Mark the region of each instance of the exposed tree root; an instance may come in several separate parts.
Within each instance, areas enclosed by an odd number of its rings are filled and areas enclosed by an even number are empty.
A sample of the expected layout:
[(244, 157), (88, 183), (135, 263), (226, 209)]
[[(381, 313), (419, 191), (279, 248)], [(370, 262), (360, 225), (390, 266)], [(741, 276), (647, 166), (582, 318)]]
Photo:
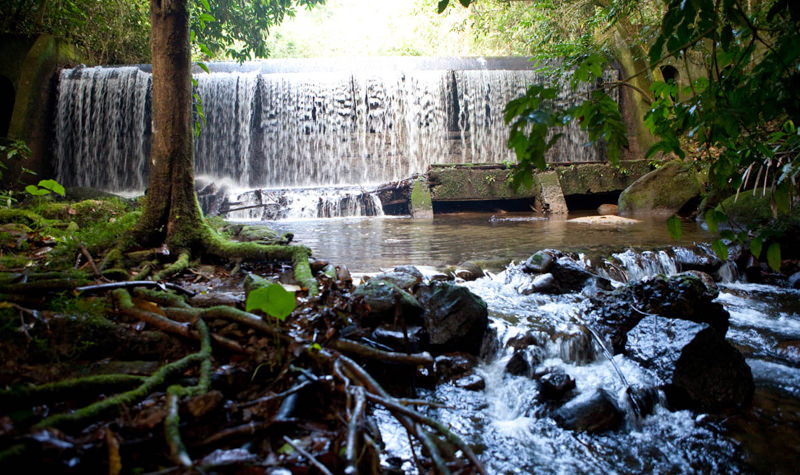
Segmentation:
[[(159, 314), (138, 308), (134, 305), (129, 293), (123, 289), (117, 289), (112, 292), (112, 297), (115, 303), (121, 312), (132, 317), (148, 323), (161, 330), (170, 333), (176, 334), (186, 338), (195, 339), (202, 341), (203, 337), (202, 333), (193, 331), (185, 323), (192, 323), (199, 317), (199, 313), (193, 313), (188, 316), (190, 318), (183, 318), (183, 323), (176, 322)], [(246, 352), (244, 348), (238, 343), (232, 340), (213, 334), (211, 337), (215, 343), (230, 350), (241, 353)]]
[(28, 404), (67, 398), (77, 394), (96, 394), (107, 391), (123, 390), (143, 383), (145, 378), (141, 376), (122, 374), (109, 374), (107, 375), (95, 375), (55, 382), (28, 388), (0, 391), (0, 404), (6, 407), (15, 406), (20, 403)]
[(165, 365), (135, 389), (104, 399), (70, 413), (58, 414), (45, 418), (33, 427), (39, 428), (67, 426), (86, 422), (111, 412), (118, 411), (124, 406), (133, 404), (145, 398), (152, 392), (167, 383), (173, 377), (181, 374), (196, 364), (209, 360), (211, 352), (208, 331), (204, 322), (198, 318), (196, 324), (202, 337), (201, 350), (172, 363)]

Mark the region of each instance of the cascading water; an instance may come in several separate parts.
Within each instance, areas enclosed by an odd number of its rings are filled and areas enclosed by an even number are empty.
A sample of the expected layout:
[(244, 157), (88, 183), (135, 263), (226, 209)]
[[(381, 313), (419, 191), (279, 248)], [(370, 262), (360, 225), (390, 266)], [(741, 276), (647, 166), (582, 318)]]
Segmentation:
[[(721, 417), (668, 410), (659, 394), (641, 390), (664, 384), (659, 375), (630, 355), (619, 354), (607, 359), (596, 342), (587, 335), (580, 316), (593, 289), (561, 295), (523, 294), (520, 290), (531, 277), (513, 262), (504, 272), (463, 284), (482, 297), (488, 306), (496, 343), (475, 371), (485, 382), (485, 390), (468, 390), (455, 383), (443, 384), (421, 394), (439, 406), (430, 408), (429, 415), (440, 420), (480, 450), (479, 456), (490, 473), (736, 473), (753, 471), (753, 460), (770, 460), (771, 465), (756, 465), (758, 471), (778, 471), (793, 467), (792, 456), (796, 457), (798, 438), (795, 428), (800, 417), (780, 408), (797, 408), (800, 395), (800, 353), (795, 342), (800, 338), (800, 291), (756, 284), (738, 283), (720, 284), (719, 302), (732, 314), (727, 340), (744, 353), (756, 383), (755, 411)], [(596, 433), (564, 429), (550, 403), (543, 398), (542, 374), (566, 374), (575, 381), (574, 396), (562, 407), (576, 407), (604, 393), (625, 416), (621, 428)], [(578, 263), (618, 277), (617, 284), (652, 279), (656, 274), (675, 273), (688, 264), (701, 265), (711, 258), (702, 248), (676, 248), (666, 252), (622, 252), (607, 261), (591, 266), (582, 259)], [(681, 339), (671, 324), (682, 321), (649, 316), (642, 320), (642, 330), (634, 337), (648, 354), (655, 339)], [(410, 450), (401, 429), (384, 411), (377, 414), (386, 444), (407, 462), (401, 468), (407, 473), (414, 473)], [(510, 372), (510, 363), (521, 355), (530, 365), (528, 371)], [(779, 434), (765, 439), (764, 453), (758, 453), (755, 430)], [(789, 455), (776, 456), (770, 448), (778, 442)]]
[[(405, 60), (379, 60), (334, 66), (330, 72), (315, 69), (316, 62), (265, 61), (236, 66), (228, 64), (211, 65), (212, 73), (195, 75), (206, 121), (195, 141), (196, 172), (218, 179), (229, 179), (246, 188), (281, 188), (381, 184), (423, 172), (431, 163), (472, 163), (514, 160), (506, 146), (507, 128), (503, 119), (504, 105), (524, 93), (527, 86), (545, 80), (522, 59)], [(88, 186), (110, 190), (144, 190), (147, 178), (150, 129), (149, 109), (151, 77), (144, 67), (96, 67), (61, 71), (57, 103), (55, 160), (58, 180), (66, 185)], [(601, 150), (584, 146), (588, 138), (577, 126), (571, 126), (548, 159), (553, 162), (582, 162), (603, 160)], [(565, 88), (560, 99), (569, 102), (576, 93)]]

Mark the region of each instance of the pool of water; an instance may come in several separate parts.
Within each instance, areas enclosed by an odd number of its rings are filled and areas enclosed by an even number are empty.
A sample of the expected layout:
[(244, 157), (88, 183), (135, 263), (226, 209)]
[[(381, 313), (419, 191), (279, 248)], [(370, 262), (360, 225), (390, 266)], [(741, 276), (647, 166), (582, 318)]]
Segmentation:
[[(372, 272), (382, 268), (408, 264), (439, 267), (456, 264), (468, 260), (507, 262), (526, 258), (537, 250), (548, 248), (567, 250), (578, 250), (591, 254), (607, 255), (611, 252), (630, 247), (651, 249), (659, 247), (708, 240), (710, 235), (695, 222), (684, 222), (681, 240), (671, 240), (664, 219), (647, 219), (634, 224), (616, 225), (592, 225), (568, 222), (566, 217), (539, 218), (526, 214), (463, 213), (459, 214), (438, 215), (433, 220), (417, 220), (406, 217), (386, 217), (318, 219), (273, 221), (265, 223), (280, 233), (291, 232), (295, 234), (295, 242), (309, 246), (317, 257), (337, 264), (344, 263), (354, 272)], [(569, 218), (588, 215), (584, 214), (571, 214)]]

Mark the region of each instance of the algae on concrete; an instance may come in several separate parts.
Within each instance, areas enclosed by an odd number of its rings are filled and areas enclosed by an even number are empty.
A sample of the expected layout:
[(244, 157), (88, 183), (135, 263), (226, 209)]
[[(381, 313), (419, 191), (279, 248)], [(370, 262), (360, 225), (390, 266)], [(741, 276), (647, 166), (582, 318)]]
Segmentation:
[(421, 176), (411, 184), (410, 206), (410, 213), (413, 218), (420, 219), (433, 219), (433, 210), (431, 192), (428, 181), (424, 176)]

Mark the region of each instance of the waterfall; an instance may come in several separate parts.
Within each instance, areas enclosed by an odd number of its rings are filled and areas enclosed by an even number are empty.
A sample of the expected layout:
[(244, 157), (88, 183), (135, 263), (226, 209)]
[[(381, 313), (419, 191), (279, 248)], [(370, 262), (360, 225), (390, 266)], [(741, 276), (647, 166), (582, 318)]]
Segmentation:
[[(504, 162), (515, 158), (506, 146), (508, 132), (502, 116), (506, 102), (524, 94), (526, 87), (544, 80), (523, 58), (437, 60), (404, 58), (395, 60), (379, 59), (349, 65), (320, 61), (260, 61), (239, 66), (227, 63), (211, 64), (211, 73), (195, 74), (206, 121), (194, 143), (197, 173), (234, 181), (243, 187), (264, 188), (378, 184), (400, 179), (425, 170), (431, 164)], [(55, 125), (55, 165), (58, 180), (66, 185), (90, 186), (115, 191), (145, 189), (150, 138), (150, 103), (151, 75), (144, 66), (73, 68), (60, 72)], [(602, 151), (585, 145), (587, 136), (577, 125), (566, 128), (565, 137), (547, 159), (551, 162), (582, 162), (602, 160)], [(565, 87), (559, 100), (571, 101), (586, 91), (574, 92)]]

